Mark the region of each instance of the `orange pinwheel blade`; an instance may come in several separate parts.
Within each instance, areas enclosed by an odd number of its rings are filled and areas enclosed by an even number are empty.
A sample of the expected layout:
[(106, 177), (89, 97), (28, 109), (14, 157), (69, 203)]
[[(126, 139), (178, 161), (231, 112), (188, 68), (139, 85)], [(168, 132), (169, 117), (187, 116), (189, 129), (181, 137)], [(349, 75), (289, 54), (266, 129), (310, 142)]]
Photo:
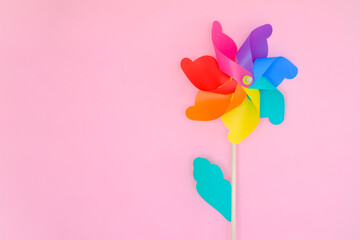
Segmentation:
[(240, 105), (244, 100), (247, 94), (246, 92), (241, 85), (237, 84), (234, 94), (233, 94), (231, 102), (226, 111), (226, 113), (232, 110)]
[(229, 106), (232, 98), (232, 94), (221, 94), (203, 91), (199, 90), (196, 96), (195, 102), (195, 106), (189, 107), (186, 111), (186, 115), (190, 120), (207, 121), (214, 120), (220, 117), (225, 113)]

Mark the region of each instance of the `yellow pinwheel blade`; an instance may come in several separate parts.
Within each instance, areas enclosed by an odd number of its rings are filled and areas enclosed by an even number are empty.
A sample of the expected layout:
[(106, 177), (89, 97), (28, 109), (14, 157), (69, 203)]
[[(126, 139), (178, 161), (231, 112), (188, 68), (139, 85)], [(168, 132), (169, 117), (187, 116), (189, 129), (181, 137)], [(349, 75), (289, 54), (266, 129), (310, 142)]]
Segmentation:
[(247, 137), (257, 126), (259, 122), (260, 104), (260, 94), (258, 89), (252, 89), (244, 88), (248, 96), (244, 100), (240, 105), (229, 112), (225, 113), (221, 118), (225, 125), (229, 130), (228, 138), (230, 142), (235, 144), (239, 143)]

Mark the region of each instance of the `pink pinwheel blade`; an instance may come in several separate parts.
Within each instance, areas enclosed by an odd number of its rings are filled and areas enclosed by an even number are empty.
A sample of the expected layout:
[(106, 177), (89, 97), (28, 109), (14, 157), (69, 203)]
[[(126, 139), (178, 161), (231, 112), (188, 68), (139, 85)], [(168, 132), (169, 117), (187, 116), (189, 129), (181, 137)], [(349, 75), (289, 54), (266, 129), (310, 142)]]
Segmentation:
[(241, 85), (248, 88), (251, 84), (244, 84), (243, 80), (245, 76), (249, 76), (253, 77), (253, 74), (235, 62), (236, 45), (231, 38), (226, 35), (222, 32), (222, 28), (219, 22), (215, 21), (212, 28), (212, 39), (216, 56), (220, 69), (228, 75), (232, 77)]

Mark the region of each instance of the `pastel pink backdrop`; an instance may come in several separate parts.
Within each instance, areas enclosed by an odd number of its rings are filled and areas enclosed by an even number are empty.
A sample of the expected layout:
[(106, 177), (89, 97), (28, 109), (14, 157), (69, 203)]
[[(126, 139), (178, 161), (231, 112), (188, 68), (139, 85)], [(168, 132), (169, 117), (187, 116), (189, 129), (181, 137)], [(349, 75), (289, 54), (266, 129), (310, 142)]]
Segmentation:
[(89, 1), (1, 0), (0, 5), (0, 240), (86, 240), (111, 239), (138, 240), (143, 239), (166, 240), (202, 239), (211, 240), (230, 239), (230, 224), (198, 196), (192, 176), (192, 160), (198, 156), (206, 157), (222, 167), (226, 178), (230, 180), (231, 146), (226, 137), (227, 131), (221, 121), (195, 122), (185, 119), (184, 110), (194, 102), (196, 90), (181, 71), (179, 63), (183, 57), (196, 58), (205, 54), (214, 55), (210, 35), (212, 21), (219, 20), (225, 30), (239, 45), (251, 30), (262, 24), (272, 23), (274, 30), (269, 42), (271, 56), (286, 56), (299, 67), (297, 79), (285, 81), (281, 87), (286, 99), (286, 120), (281, 126), (274, 126), (264, 119), (254, 133), (238, 146), (238, 240), (360, 240), (360, 147), (359, 80), (360, 2), (356, 0), (334, 1), (295, 1), (280, 0), (222, 1), (166, 0), (148, 1)]

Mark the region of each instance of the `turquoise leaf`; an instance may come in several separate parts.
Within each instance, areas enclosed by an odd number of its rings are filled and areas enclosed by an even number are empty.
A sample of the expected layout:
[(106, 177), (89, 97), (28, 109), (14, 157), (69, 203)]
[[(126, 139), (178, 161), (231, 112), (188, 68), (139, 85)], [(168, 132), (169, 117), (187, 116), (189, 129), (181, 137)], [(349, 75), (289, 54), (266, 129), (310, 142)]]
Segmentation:
[(193, 175), (196, 182), (197, 182), (196, 187), (197, 191), (202, 198), (210, 205), (214, 208), (225, 217), (226, 220), (231, 221), (231, 186), (230, 182), (223, 177), (223, 173), (219, 166), (212, 164), (207, 159), (198, 157), (194, 160), (193, 164), (194, 168)]

